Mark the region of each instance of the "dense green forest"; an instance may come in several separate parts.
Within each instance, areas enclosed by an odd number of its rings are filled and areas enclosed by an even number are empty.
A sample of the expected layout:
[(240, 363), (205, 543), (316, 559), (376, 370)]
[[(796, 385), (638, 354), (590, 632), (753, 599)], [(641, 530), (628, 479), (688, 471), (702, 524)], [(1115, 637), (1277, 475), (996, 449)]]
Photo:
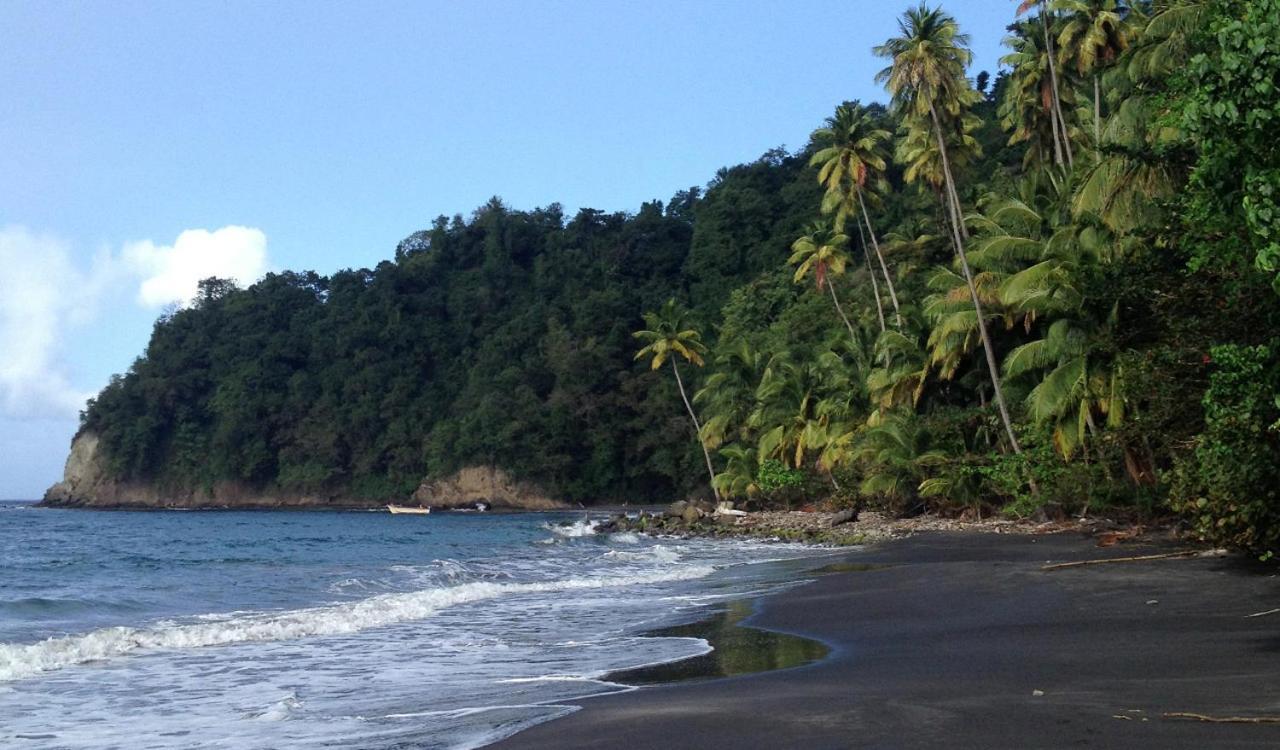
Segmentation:
[(896, 510), (1010, 514), (1114, 512), (1179, 513), (1204, 537), (1266, 554), (1280, 546), (1280, 164), (1274, 132), (1280, 113), (1280, 0), (1030, 0), (1010, 9), (1006, 56), (997, 75), (971, 71), (967, 36), (941, 8), (911, 7), (878, 48), (888, 105), (843, 102), (796, 154), (779, 149), (632, 214), (512, 210), (496, 198), (466, 219), (440, 217), (373, 270), (274, 274), (245, 290), (211, 279), (195, 304), (158, 321), (147, 352), (88, 405), (83, 426), (100, 434), (116, 475), (187, 487), (232, 478), (266, 487), (382, 498), (406, 494), (422, 479), (472, 464), (496, 465), (574, 501), (658, 500), (691, 493), (754, 502), (874, 502)]

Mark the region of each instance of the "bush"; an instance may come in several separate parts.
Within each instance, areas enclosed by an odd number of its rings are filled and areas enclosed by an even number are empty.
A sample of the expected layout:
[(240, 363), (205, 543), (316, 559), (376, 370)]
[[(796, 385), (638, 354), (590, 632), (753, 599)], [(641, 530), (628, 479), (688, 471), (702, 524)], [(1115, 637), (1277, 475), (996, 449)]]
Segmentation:
[(763, 499), (767, 504), (784, 503), (789, 509), (793, 503), (808, 498), (808, 482), (805, 472), (789, 468), (780, 461), (770, 459), (761, 463), (757, 474), (757, 485), (760, 489)]
[(1280, 341), (1267, 346), (1223, 345), (1210, 351), (1215, 368), (1204, 396), (1205, 430), (1196, 440), (1195, 447), (1174, 466), (1170, 505), (1188, 518), (1195, 533), (1203, 539), (1252, 551), (1266, 559), (1280, 549), (1280, 430), (1276, 430), (1280, 408), (1274, 395), (1280, 386)]

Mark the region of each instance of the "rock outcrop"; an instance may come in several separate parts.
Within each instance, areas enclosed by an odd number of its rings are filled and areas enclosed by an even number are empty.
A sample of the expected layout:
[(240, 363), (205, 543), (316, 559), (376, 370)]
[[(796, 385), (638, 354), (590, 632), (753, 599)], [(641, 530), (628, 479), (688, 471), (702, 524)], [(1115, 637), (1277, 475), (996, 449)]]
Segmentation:
[(551, 510), (569, 507), (566, 503), (550, 498), (539, 488), (529, 483), (516, 481), (499, 468), (485, 466), (465, 467), (448, 478), (424, 481), (413, 494), (412, 501), (417, 504), (439, 508), (466, 508), (482, 502), (492, 507), (529, 510)]
[[(207, 488), (171, 487), (149, 482), (120, 481), (112, 476), (101, 453), (99, 436), (85, 431), (73, 440), (62, 480), (46, 491), (42, 505), (61, 507), (162, 509), (167, 508), (232, 509), (262, 509), (309, 508), (320, 509), (377, 508), (389, 502), (403, 502), (404, 498), (371, 499), (350, 497), (340, 493), (291, 493), (258, 488), (239, 482), (218, 482)], [(476, 467), (465, 469), (444, 480), (424, 482), (413, 495), (413, 501), (439, 508), (473, 507), (477, 501), (496, 507), (543, 510), (569, 507), (564, 503), (550, 498), (533, 485), (513, 481), (499, 469)]]

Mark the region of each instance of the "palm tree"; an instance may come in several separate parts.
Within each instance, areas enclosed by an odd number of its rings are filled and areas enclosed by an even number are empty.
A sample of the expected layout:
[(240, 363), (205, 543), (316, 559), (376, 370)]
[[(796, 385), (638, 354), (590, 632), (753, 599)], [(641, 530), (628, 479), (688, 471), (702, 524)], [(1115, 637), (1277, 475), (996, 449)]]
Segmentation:
[(751, 425), (759, 431), (758, 456), (761, 461), (774, 458), (793, 468), (804, 468), (806, 456), (810, 451), (821, 450), (825, 442), (826, 428), (832, 416), (844, 413), (832, 409), (833, 395), (855, 393), (858, 389), (851, 379), (847, 364), (834, 352), (825, 352), (816, 357), (791, 358), (785, 351), (774, 357), (766, 370), (757, 393), (757, 407), (751, 418)]
[(820, 165), (818, 180), (827, 188), (821, 208), (825, 214), (835, 211), (835, 229), (842, 232), (847, 215), (852, 212), (856, 201), (881, 266), (900, 329), (902, 321), (896, 289), (882, 254), (866, 208), (863, 192), (869, 179), (874, 182), (886, 167), (887, 152), (885, 145), (891, 138), (889, 131), (879, 127), (867, 109), (855, 102), (840, 104), (832, 117), (827, 118), (825, 127), (815, 130), (811, 137), (814, 142), (824, 146), (811, 157), (810, 165)]
[(756, 451), (737, 444), (723, 447), (719, 452), (726, 460), (726, 469), (715, 477), (715, 486), (723, 496), (731, 498), (750, 498), (759, 493), (758, 479), (759, 467)]
[(863, 494), (882, 495), (894, 500), (911, 500), (919, 491), (925, 469), (945, 463), (947, 457), (943, 452), (928, 449), (928, 434), (914, 414), (908, 411), (895, 411), (884, 414), (859, 434), (855, 440), (854, 456), (866, 465), (864, 480), (859, 488)]
[(1053, 55), (1033, 29), (1031, 22), (1023, 22), (1011, 28), (1015, 31), (1003, 41), (1013, 51), (1001, 58), (1000, 63), (1011, 67), (1009, 82), (999, 106), (1000, 123), (1010, 132), (1009, 145), (1027, 141), (1029, 145), (1023, 165), (1048, 162), (1050, 151), (1054, 163), (1060, 166), (1069, 165), (1070, 140), (1062, 135), (1068, 130), (1059, 121), (1058, 111), (1060, 100), (1054, 85)]
[[(1154, 13), (1144, 18), (1140, 33), (1136, 33), (1128, 65), (1128, 74), (1133, 80), (1156, 79), (1166, 79), (1180, 64), (1185, 63), (1189, 56), (1190, 37), (1204, 26), (1205, 16), (1216, 0), (1165, 0), (1155, 4)], [(1138, 7), (1130, 7), (1131, 19)]]
[(830, 293), (834, 306), (847, 328), (852, 340), (856, 343), (858, 339), (856, 332), (843, 310), (829, 276), (843, 276), (849, 258), (843, 248), (848, 238), (823, 222), (813, 222), (806, 233), (792, 244), (792, 254), (787, 262), (797, 266), (793, 281), (800, 284), (812, 271), (819, 292), (826, 286)]
[(882, 334), (886, 329), (885, 320), (883, 307), (875, 272), (871, 266), (869, 258), (865, 233), (862, 225), (858, 223), (860, 244), (869, 277), (871, 281), (879, 328)]
[(744, 428), (755, 403), (755, 395), (765, 368), (766, 357), (741, 337), (728, 341), (722, 340), (714, 360), (714, 371), (707, 379), (704, 387), (695, 393), (693, 400), (707, 416), (700, 433), (705, 446), (714, 449), (736, 438), (745, 438)]
[(656, 312), (647, 312), (642, 315), (647, 328), (633, 333), (634, 337), (647, 343), (635, 355), (636, 360), (651, 356), (650, 370), (658, 370), (665, 362), (670, 361), (680, 394), (694, 426), (694, 431), (703, 452), (712, 485), (713, 494), (717, 503), (720, 498), (715, 483), (715, 473), (708, 450), (701, 437), (702, 428), (687, 396), (677, 363), (677, 357), (699, 367), (704, 364), (703, 355), (706, 351), (699, 332), (687, 324), (688, 313), (671, 298)]
[(1049, 89), (1055, 149), (1058, 164), (1062, 166), (1064, 153), (1068, 167), (1074, 165), (1069, 133), (1063, 112), (1056, 57), (1051, 30), (1052, 20), (1049, 8), (1044, 0), (1022, 0), (1017, 10), (1017, 15), (1021, 15), (1035, 5), (1039, 5), (1050, 85)]
[(1095, 150), (1100, 147), (1102, 136), (1101, 87), (1102, 70), (1112, 64), (1129, 45), (1131, 34), (1126, 18), (1127, 8), (1122, 0), (1054, 0), (1053, 7), (1066, 13), (1063, 26), (1058, 36), (1059, 54), (1064, 62), (1072, 61), (1080, 76), (1092, 76), (1094, 92), (1094, 124)]
[(965, 253), (964, 242), (967, 235), (950, 165), (943, 121), (944, 114), (954, 127), (965, 108), (976, 97), (965, 76), (965, 70), (971, 59), (967, 35), (961, 34), (954, 18), (937, 9), (930, 9), (922, 3), (918, 8), (908, 10), (899, 22), (901, 35), (890, 39), (875, 49), (875, 54), (890, 59), (890, 65), (878, 74), (877, 79), (886, 84), (896, 107), (918, 123), (926, 117), (932, 126), (943, 168), (943, 175), (949, 201), (953, 239), (975, 311), (997, 405), (1014, 453), (1022, 453), (1000, 385), (1000, 377), (991, 339), (984, 320), (981, 303)]

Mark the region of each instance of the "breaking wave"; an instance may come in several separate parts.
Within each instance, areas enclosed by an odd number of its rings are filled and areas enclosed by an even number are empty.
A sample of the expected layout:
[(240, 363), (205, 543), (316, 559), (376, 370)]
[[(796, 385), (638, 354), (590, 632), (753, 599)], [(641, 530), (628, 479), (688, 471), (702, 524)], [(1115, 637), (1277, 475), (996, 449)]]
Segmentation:
[(621, 587), (703, 578), (715, 571), (711, 565), (683, 567), (652, 574), (582, 577), (528, 583), (498, 583), (485, 581), (400, 593), (381, 594), (350, 603), (278, 612), (241, 614), (230, 616), (204, 616), (201, 621), (178, 624), (162, 624), (147, 628), (109, 627), (78, 635), (53, 638), (31, 644), (0, 644), (0, 682), (13, 681), (75, 665), (121, 657), (136, 651), (186, 649), (321, 636), (348, 635), (371, 629), (425, 618), (445, 607), (521, 594)]

